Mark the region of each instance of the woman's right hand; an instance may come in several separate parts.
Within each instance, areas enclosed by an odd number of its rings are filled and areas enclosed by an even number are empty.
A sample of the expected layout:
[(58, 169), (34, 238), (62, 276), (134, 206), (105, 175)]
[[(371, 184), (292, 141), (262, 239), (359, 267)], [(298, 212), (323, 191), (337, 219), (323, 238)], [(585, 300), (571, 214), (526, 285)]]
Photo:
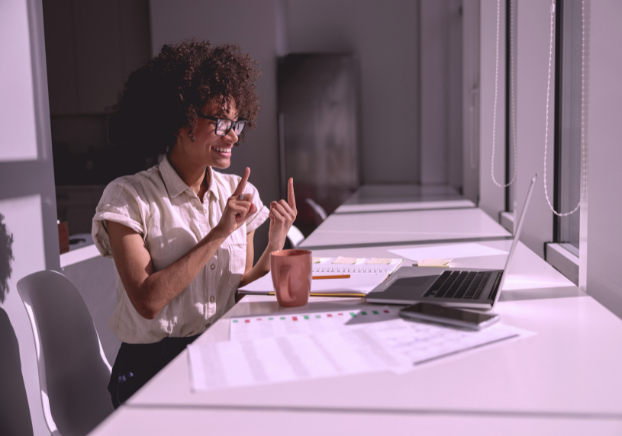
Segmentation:
[(215, 229), (223, 234), (225, 238), (239, 228), (247, 219), (251, 215), (257, 211), (256, 207), (252, 202), (252, 194), (243, 194), (246, 185), (250, 174), (250, 168), (247, 167), (242, 178), (232, 195), (227, 199), (227, 203), (222, 216)]

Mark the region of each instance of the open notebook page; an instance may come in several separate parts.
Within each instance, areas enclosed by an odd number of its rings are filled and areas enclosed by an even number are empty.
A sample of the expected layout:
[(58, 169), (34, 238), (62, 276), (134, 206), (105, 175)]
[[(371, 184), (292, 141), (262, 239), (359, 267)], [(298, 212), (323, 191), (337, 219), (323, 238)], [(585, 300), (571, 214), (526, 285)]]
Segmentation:
[[(334, 279), (312, 280), (311, 291), (312, 296), (330, 295), (337, 296), (363, 296), (370, 292), (387, 278), (387, 272), (371, 273), (367, 273), (349, 273), (350, 278)], [(267, 275), (250, 284), (238, 289), (241, 294), (248, 294), (265, 295), (274, 294), (272, 279), (270, 271)], [(330, 275), (325, 273), (321, 275)]]

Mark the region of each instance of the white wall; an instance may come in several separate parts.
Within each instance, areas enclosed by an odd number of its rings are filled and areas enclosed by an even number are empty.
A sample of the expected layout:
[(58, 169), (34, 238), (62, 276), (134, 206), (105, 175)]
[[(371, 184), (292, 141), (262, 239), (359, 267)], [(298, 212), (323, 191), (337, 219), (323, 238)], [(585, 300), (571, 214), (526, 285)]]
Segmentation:
[(12, 234), (13, 241), (2, 238), (0, 249), (0, 270), (6, 272), (7, 260), (11, 270), (10, 278), (0, 285), (0, 331), (0, 369), (0, 434), (49, 434), (42, 414), (34, 339), (27, 315), (16, 288), (17, 281), (28, 274), (44, 269), (60, 269), (55, 196), (50, 133), (41, 0), (11, 0), (0, 3), (0, 102), (0, 212), (4, 217), (4, 226), (0, 233)]
[(463, 196), (477, 204), (479, 192), (480, 163), (479, 159), (480, 151), (480, 32), (481, 11), (479, 0), (464, 0), (462, 4), (463, 9), (462, 72), (462, 129), (463, 147), (462, 160)]
[(420, 73), (420, 110), (421, 114), (420, 129), (420, 156), (421, 176), (419, 181), (423, 184), (443, 184), (447, 182), (449, 146), (449, 130), (443, 121), (448, 119), (448, 101), (446, 94), (448, 73), (449, 69), (447, 51), (448, 45), (447, 22), (447, 2), (438, 1), (430, 2), (422, 1), (420, 5), (421, 12), (420, 29), (421, 42), (420, 47), (421, 64)]
[[(279, 198), (279, 163), (276, 115), (276, 70), (277, 36), (276, 15), (277, 5), (274, 0), (259, 1), (247, 0), (239, 0), (223, 2), (150, 0), (150, 8), (152, 52), (155, 56), (164, 44), (177, 42), (192, 37), (217, 43), (239, 43), (243, 51), (249, 53), (258, 62), (262, 74), (257, 86), (261, 103), (261, 109), (256, 129), (250, 131), (245, 142), (233, 150), (232, 166), (226, 171), (241, 175), (247, 165), (252, 171), (249, 181), (257, 187), (264, 205)], [(267, 243), (267, 224), (257, 230), (255, 240), (256, 252), (262, 253)]]
[(446, 15), (446, 23), (447, 43), (445, 53), (447, 60), (447, 74), (445, 92), (447, 107), (447, 114), (443, 128), (448, 129), (448, 153), (442, 157), (447, 163), (447, 169), (445, 183), (452, 187), (464, 189), (463, 178), (463, 152), (464, 148), (463, 131), (463, 51), (465, 8), (463, 0), (446, 0), (447, 4)]
[(418, 59), (418, 2), (406, 0), (367, 1), (349, 0), (286, 0), (285, 7), (288, 49), (290, 53), (353, 53), (358, 56), (360, 68), (361, 135), (362, 183), (403, 182), (418, 182), (420, 175), (418, 149), (419, 128), (418, 91), (419, 70)]
[(420, 141), (418, 145), (420, 149), (421, 184), (446, 184), (458, 188), (462, 186), (462, 157), (463, 153), (462, 126), (462, 28), (461, 2), (454, 0), (445, 1), (420, 1), (419, 31), (420, 45), (420, 100), (419, 104), (420, 118)]
[(622, 249), (622, 198), (620, 192), (622, 185), (622, 172), (619, 167), (622, 160), (621, 140), (622, 136), (622, 52), (617, 45), (622, 39), (622, 3), (618, 0), (600, 0), (587, 3), (591, 6), (589, 83), (588, 100), (588, 139), (589, 161), (588, 171), (587, 274), (586, 291), (620, 317), (622, 317), (622, 285), (619, 277), (620, 261)]
[[(277, 194), (278, 180), (276, 132), (276, 57), (289, 53), (328, 53), (345, 52), (357, 54), (360, 63), (361, 117), (361, 182), (366, 183), (450, 183), (458, 188), (462, 183), (462, 133), (461, 18), (459, 1), (423, 2), (408, 0), (367, 1), (347, 0), (266, 0), (262, 1), (236, 0), (224, 4), (194, 1), (150, 0), (150, 7), (153, 54), (164, 44), (193, 36), (218, 42), (238, 42), (259, 61), (263, 74), (259, 87), (262, 106), (258, 129), (248, 137), (249, 146), (237, 153), (231, 171), (240, 172), (243, 166), (253, 164), (252, 179), (264, 197)], [(236, 20), (222, 20), (231, 10), (235, 10)], [(425, 106), (425, 111), (420, 110), (420, 100)], [(451, 47), (458, 52), (448, 52)], [(261, 170), (255, 162), (261, 162)]]

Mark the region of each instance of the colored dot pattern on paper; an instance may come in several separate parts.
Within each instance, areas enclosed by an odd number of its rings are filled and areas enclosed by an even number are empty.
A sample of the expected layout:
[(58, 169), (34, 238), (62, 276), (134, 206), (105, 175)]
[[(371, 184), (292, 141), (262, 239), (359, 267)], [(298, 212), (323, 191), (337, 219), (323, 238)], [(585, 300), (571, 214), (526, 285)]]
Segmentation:
[[(248, 324), (252, 322), (268, 321), (281, 320), (285, 321), (289, 320), (294, 321), (300, 321), (304, 320), (306, 321), (325, 318), (333, 318), (343, 316), (345, 312), (337, 312), (333, 313), (326, 313), (302, 315), (292, 315), (276, 317), (258, 318), (239, 318), (230, 320), (233, 323), (241, 323)], [(360, 316), (374, 316), (390, 314), (392, 313), (389, 309), (383, 310), (375, 310), (367, 311), (349, 312), (345, 314), (349, 314), (353, 318)]]

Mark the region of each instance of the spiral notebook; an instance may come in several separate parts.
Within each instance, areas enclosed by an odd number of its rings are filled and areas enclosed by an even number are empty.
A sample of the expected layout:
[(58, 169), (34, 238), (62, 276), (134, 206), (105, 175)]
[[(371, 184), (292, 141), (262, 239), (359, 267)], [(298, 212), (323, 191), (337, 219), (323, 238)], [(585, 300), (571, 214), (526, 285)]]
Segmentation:
[[(392, 259), (364, 258), (349, 258), (348, 257), (313, 258), (312, 270), (314, 279), (311, 288), (310, 296), (353, 297), (363, 297), (384, 281), (402, 262), (402, 258)], [(267, 275), (246, 286), (238, 289), (240, 295), (274, 295), (274, 291), (271, 274)]]

